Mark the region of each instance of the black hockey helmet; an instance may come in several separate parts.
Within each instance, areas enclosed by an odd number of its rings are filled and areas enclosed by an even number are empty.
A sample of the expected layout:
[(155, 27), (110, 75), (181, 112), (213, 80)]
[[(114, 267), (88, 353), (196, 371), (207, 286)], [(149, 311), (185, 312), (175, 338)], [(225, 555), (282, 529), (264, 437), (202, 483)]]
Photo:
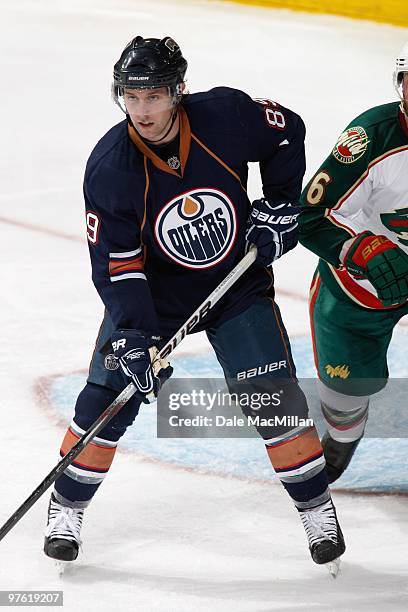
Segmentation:
[(115, 101), (123, 109), (119, 99), (123, 95), (123, 88), (153, 88), (168, 87), (170, 95), (179, 94), (179, 85), (183, 82), (187, 67), (187, 62), (183, 57), (179, 46), (170, 36), (162, 39), (152, 38), (145, 38), (137, 36), (127, 44), (121, 55), (120, 59), (115, 63), (113, 75), (112, 94)]

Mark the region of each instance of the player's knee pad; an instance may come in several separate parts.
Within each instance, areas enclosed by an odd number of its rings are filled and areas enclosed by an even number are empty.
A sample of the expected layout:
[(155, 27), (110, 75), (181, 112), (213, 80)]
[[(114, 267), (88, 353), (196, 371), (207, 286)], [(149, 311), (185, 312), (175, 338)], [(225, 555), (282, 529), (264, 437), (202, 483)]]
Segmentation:
[[(96, 420), (101, 414), (118, 396), (118, 392), (108, 388), (88, 382), (77, 398), (73, 423), (81, 430), (86, 431)], [(102, 430), (98, 435), (99, 438), (117, 442), (127, 429), (133, 422), (139, 411), (140, 404), (140, 400), (133, 396)]]
[(331, 437), (340, 442), (351, 442), (357, 440), (363, 436), (366, 422), (368, 417), (369, 396), (352, 396), (342, 394), (330, 388), (320, 381), (318, 381), (318, 391), (321, 402), (322, 412), (328, 427), (328, 431)]

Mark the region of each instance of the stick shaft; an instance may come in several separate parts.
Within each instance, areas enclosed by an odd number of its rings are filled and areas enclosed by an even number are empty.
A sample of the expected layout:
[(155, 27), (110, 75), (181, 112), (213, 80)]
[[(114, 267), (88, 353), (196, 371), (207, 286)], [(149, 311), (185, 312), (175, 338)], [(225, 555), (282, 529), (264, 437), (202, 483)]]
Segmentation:
[[(87, 445), (123, 407), (136, 392), (136, 386), (131, 382), (106, 409), (61, 460), (57, 464), (30, 495), (9, 518), (0, 529), (0, 541), (12, 529), (27, 512), (83, 450)], [(196, 310), (186, 322), (166, 344), (159, 353), (158, 358), (162, 358), (168, 356), (184, 338), (203, 318), (252, 264), (256, 258), (256, 247), (252, 246), (243, 258), (200, 306)]]

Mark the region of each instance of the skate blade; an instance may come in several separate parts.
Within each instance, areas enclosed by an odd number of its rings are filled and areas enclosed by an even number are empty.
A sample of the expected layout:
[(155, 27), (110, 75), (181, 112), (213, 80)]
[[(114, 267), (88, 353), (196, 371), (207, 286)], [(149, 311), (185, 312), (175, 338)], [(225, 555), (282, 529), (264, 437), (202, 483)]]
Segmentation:
[(329, 572), (333, 579), (336, 579), (341, 572), (340, 567), (341, 560), (340, 557), (330, 562), (325, 564)]
[(55, 560), (55, 566), (59, 578), (63, 578), (64, 574), (69, 572), (69, 568), (71, 568), (73, 564), (73, 562), (71, 561), (67, 561)]

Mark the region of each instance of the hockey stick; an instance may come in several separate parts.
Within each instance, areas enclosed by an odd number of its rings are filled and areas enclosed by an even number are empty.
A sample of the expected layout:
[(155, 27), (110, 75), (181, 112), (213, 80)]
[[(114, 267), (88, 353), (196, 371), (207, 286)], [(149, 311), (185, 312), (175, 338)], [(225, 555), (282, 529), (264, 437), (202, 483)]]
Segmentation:
[[(9, 518), (0, 529), (0, 541), (7, 534), (64, 471), (84, 449), (87, 445), (122, 408), (136, 392), (136, 386), (131, 382), (105, 410), (63, 458), (57, 464), (32, 493)], [(156, 359), (161, 359), (169, 355), (184, 338), (203, 318), (252, 264), (256, 260), (257, 250), (253, 244), (248, 252), (211, 294), (196, 310), (186, 322), (166, 344), (157, 355)]]

